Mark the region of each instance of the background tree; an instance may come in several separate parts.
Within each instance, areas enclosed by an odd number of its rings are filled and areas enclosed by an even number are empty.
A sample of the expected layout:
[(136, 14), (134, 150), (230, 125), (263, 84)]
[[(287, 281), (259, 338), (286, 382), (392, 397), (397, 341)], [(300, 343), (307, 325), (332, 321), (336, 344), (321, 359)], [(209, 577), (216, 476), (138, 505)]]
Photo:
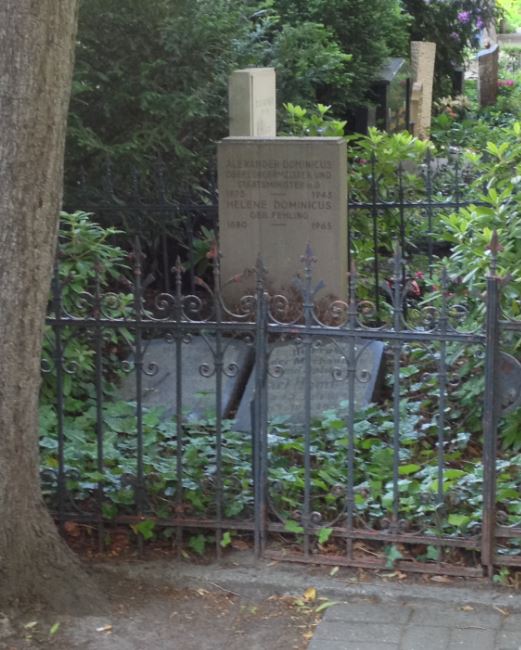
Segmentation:
[(0, 134), (0, 284), (2, 288), (0, 316), (0, 358), (3, 364), (0, 389), (0, 606), (14, 599), (38, 599), (65, 610), (97, 604), (94, 588), (73, 555), (61, 540), (41, 498), (37, 433), (37, 413), (42, 333), (54, 256), (58, 214), (61, 206), (64, 138), (73, 63), (74, 38), (76, 27), (76, 0), (4, 0), (0, 5), (0, 120), (2, 127)]
[(90, 0), (81, 5), (76, 66), (66, 155), (67, 207), (71, 209), (85, 208), (77, 189), (77, 182), (83, 168), (92, 179), (101, 173), (102, 163), (109, 157), (124, 176), (130, 164), (147, 172), (158, 158), (164, 162), (171, 176), (169, 184), (178, 197), (186, 189), (197, 190), (208, 183), (208, 171), (215, 156), (215, 143), (228, 133), (227, 82), (231, 70), (247, 65), (273, 66), (277, 69), (279, 107), (286, 101), (310, 106), (319, 102), (333, 105), (333, 114), (340, 117), (361, 102), (373, 76), (387, 55), (407, 52), (407, 16), (401, 12), (398, 0), (199, 0)]
[(164, 161), (173, 173), (172, 181), (178, 195), (189, 186), (197, 186), (208, 175), (209, 163), (214, 157), (215, 141), (225, 135), (227, 130), (227, 81), (230, 71), (241, 64), (241, 43), (245, 42), (250, 24), (243, 12), (243, 3), (236, 0), (101, 0), (90, 0), (81, 4), (77, 54), (69, 123), (66, 159), (68, 186), (67, 205), (72, 208), (84, 207), (76, 203), (75, 186), (82, 168), (95, 177), (109, 157), (120, 171), (135, 166), (146, 172), (159, 160)]
[(404, 7), (412, 18), (410, 33), (411, 40), (419, 40), (436, 42), (435, 96), (448, 95), (452, 94), (452, 81), (455, 68), (463, 66), (470, 49), (475, 48), (479, 45), (481, 32), (485, 26), (491, 23), (496, 12), (495, 0), (403, 0)]

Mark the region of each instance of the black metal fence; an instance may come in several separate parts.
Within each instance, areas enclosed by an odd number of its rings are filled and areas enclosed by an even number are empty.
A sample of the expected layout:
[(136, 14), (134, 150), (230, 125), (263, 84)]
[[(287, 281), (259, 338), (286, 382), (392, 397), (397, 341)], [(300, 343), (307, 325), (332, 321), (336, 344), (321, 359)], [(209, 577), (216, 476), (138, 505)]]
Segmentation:
[[(430, 272), (437, 256), (447, 254), (448, 246), (439, 227), (438, 214), (456, 212), (466, 207), (483, 204), (472, 184), (477, 172), (465, 162), (463, 152), (457, 147), (449, 147), (445, 158), (434, 157), (429, 148), (422, 160), (406, 161), (394, 164), (373, 154), (368, 160), (357, 158), (350, 159), (350, 178), (348, 204), (348, 238), (347, 243), (348, 267), (355, 256), (367, 282), (372, 284), (374, 301), (379, 305), (381, 284), (387, 270), (381, 268), (391, 256), (394, 242), (399, 242), (405, 258), (421, 255), (426, 272)], [(125, 233), (124, 243), (129, 235), (139, 235), (146, 255), (145, 270), (154, 274), (156, 288), (171, 291), (171, 268), (179, 256), (187, 271), (184, 281), (188, 289), (193, 293), (196, 278), (204, 264), (205, 257), (219, 237), (218, 218), (218, 192), (215, 180), (196, 194), (178, 191), (169, 185), (167, 171), (162, 165), (152, 168), (145, 177), (137, 171), (118, 170), (108, 163), (100, 184), (91, 184), (87, 178), (81, 178), (71, 194), (74, 203), (66, 207), (71, 210), (80, 208), (93, 213), (102, 224), (120, 227)]]
[[(314, 256), (309, 248), (302, 257), (302, 273), (292, 296), (269, 295), (262, 260), (257, 260), (254, 291), (229, 300), (227, 283), (220, 277), (219, 255), (212, 256), (212, 283), (196, 279), (177, 260), (170, 290), (150, 290), (143, 278), (143, 257), (138, 238), (134, 242), (132, 284), (127, 295), (106, 293), (97, 280), (74, 304), (63, 306), (63, 284), (56, 273), (48, 325), (47, 391), (56, 390), (42, 414), (43, 490), (61, 526), (72, 520), (96, 525), (101, 544), (115, 524), (131, 524), (139, 540), (171, 538), (178, 549), (186, 542), (199, 552), (210, 539), (218, 554), (242, 534), (253, 534), (256, 554), (279, 559), (373, 568), (392, 566), (405, 570), (464, 575), (492, 574), (496, 565), (521, 564), (516, 546), (521, 528), (497, 525), (497, 428), (501, 407), (517, 405), (519, 388), (513, 379), (506, 393), (502, 382), (501, 331), (519, 332), (520, 322), (500, 317), (501, 283), (493, 268), (487, 280), (487, 317), (480, 323), (467, 319), (467, 309), (450, 294), (447, 275), (427, 306), (413, 304), (401, 247), (394, 253), (392, 274), (380, 295), (380, 309), (363, 294), (353, 263), (347, 295), (325, 305), (313, 273)], [(482, 440), (465, 434), (459, 410), (462, 385), (470, 377), (478, 384), (473, 415), (483, 419)], [(510, 539), (509, 554), (498, 553), (498, 539)], [(470, 358), (475, 371), (465, 368)]]

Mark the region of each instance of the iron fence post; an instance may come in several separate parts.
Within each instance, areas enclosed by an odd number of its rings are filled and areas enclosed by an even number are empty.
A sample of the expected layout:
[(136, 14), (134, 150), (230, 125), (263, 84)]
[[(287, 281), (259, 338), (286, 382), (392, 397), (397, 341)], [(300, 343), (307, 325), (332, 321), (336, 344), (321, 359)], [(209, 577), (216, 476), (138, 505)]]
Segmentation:
[(495, 234), (491, 245), (492, 255), (492, 261), (491, 272), (487, 278), (486, 349), (483, 427), (484, 436), (483, 451), (483, 522), (481, 552), (482, 563), (489, 578), (492, 578), (494, 570), (496, 514), (496, 476), (497, 432), (499, 416), (498, 382), (500, 349), (500, 331), (499, 314), (500, 280), (496, 273), (495, 257), (497, 250), (497, 235)]
[(254, 398), (252, 408), (253, 464), (252, 469), (254, 489), (254, 548), (255, 556), (258, 560), (262, 555), (266, 546), (267, 502), (267, 374), (267, 295), (264, 289), (264, 278), (265, 270), (260, 257), (257, 264), (255, 351), (255, 381)]

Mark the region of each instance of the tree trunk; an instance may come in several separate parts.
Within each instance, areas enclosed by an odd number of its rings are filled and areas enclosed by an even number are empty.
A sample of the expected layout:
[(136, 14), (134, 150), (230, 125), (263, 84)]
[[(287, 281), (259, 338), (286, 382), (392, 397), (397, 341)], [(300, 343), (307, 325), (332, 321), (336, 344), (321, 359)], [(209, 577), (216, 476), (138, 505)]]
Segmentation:
[(61, 206), (65, 131), (71, 83), (77, 14), (77, 0), (1, 0), (0, 5), (0, 358), (2, 369), (0, 386), (0, 606), (15, 600), (39, 600), (61, 609), (92, 610), (94, 588), (79, 562), (62, 541), (43, 503), (40, 489), (37, 429), (37, 414), (42, 334), (54, 256), (58, 214)]

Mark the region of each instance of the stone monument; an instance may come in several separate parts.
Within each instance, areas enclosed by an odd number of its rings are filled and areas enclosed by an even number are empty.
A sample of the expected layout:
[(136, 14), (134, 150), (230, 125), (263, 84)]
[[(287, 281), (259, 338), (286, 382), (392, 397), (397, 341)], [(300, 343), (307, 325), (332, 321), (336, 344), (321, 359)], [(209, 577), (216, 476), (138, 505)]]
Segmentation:
[(412, 114), (411, 119), (415, 124), (414, 131), (414, 135), (423, 138), (427, 138), (430, 130), (432, 113), (432, 102), (435, 62), (436, 48), (436, 43), (415, 41), (411, 42), (411, 61), (413, 89), (415, 84), (421, 84), (421, 89), (417, 85), (416, 90), (420, 92), (420, 96), (417, 102), (417, 115)]
[(478, 53), (478, 94), (480, 107), (490, 106), (495, 104), (497, 100), (499, 68), (499, 47), (496, 43)]
[(275, 70), (271, 68), (250, 68), (234, 71), (229, 78), (229, 136), (268, 137), (276, 137), (276, 85)]
[[(218, 146), (219, 222), (223, 282), (253, 266), (259, 253), (268, 271), (269, 291), (286, 292), (297, 274), (302, 271), (301, 257), (309, 242), (317, 262), (313, 269), (313, 277), (326, 283), (322, 296), (332, 295), (343, 298), (346, 294), (347, 260), (347, 154), (345, 141), (341, 138), (304, 138), (283, 137), (279, 138), (225, 138)], [(252, 279), (249, 284), (237, 283), (228, 286), (225, 297), (235, 301), (255, 286)]]

